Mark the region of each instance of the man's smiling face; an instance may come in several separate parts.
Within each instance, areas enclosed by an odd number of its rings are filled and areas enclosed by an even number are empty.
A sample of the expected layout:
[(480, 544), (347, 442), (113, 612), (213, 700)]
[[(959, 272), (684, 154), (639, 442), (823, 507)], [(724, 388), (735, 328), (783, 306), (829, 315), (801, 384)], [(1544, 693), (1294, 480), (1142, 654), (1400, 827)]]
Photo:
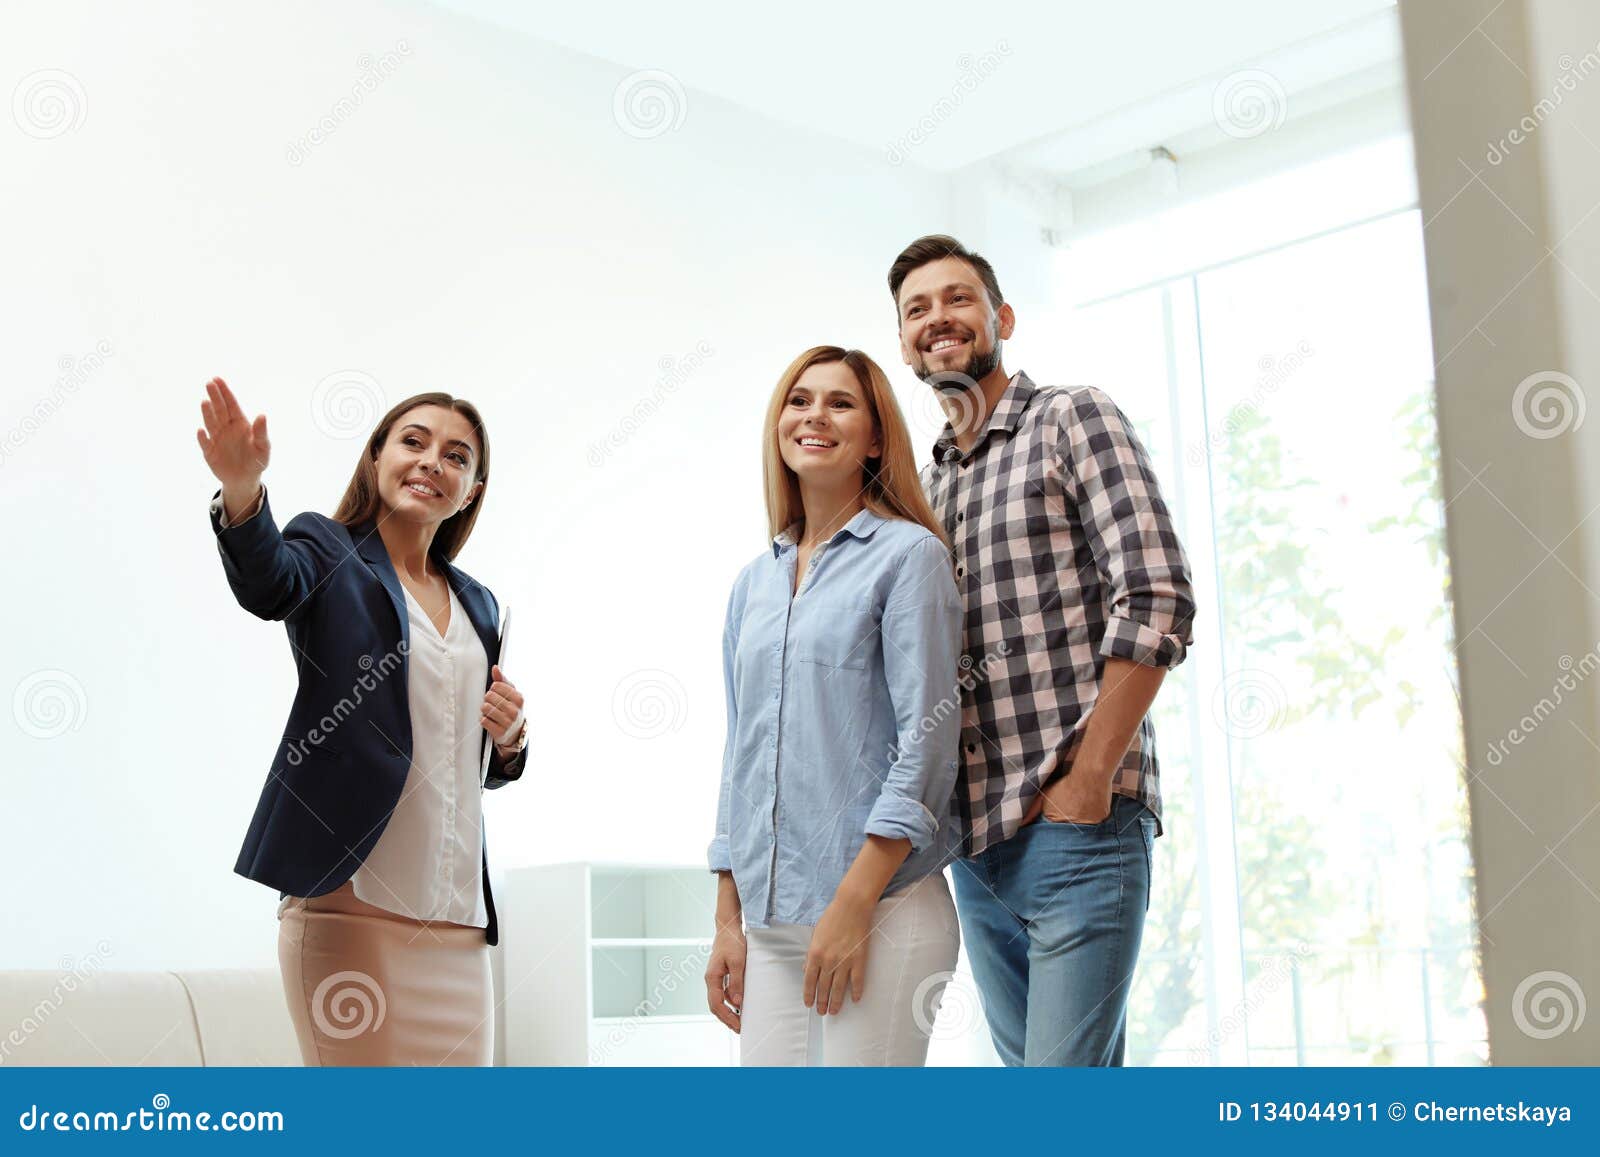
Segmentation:
[(1001, 341), (1011, 333), (1010, 307), (992, 303), (976, 270), (960, 257), (946, 257), (917, 267), (906, 276), (897, 299), (902, 358), (922, 380), (948, 375), (980, 380), (999, 366)]

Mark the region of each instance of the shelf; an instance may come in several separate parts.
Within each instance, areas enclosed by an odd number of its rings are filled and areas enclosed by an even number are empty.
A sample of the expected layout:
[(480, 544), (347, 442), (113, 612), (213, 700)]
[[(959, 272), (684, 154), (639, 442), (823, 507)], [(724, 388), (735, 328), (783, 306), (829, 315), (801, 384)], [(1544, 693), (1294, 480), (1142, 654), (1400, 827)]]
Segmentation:
[(713, 1016), (686, 1016), (642, 1018), (636, 1021), (597, 1019), (591, 1021), (587, 1046), (587, 1063), (596, 1066), (652, 1066), (683, 1067), (687, 1065), (730, 1065), (737, 1062), (737, 1035), (731, 1032)]
[(703, 973), (716, 935), (717, 879), (701, 867), (680, 865), (571, 862), (510, 870), (504, 898), (497, 893), (503, 927), (518, 930), (504, 939), (506, 1061), (512, 1065), (725, 1065), (736, 1063), (738, 1040), (708, 1009)]
[(707, 872), (691, 869), (650, 871), (618, 869), (595, 870), (590, 877), (590, 934), (592, 943), (623, 941), (668, 941), (684, 947), (709, 939), (715, 928), (716, 880)]
[(660, 945), (648, 940), (617, 945), (594, 941), (591, 953), (592, 1019), (615, 1018), (655, 1019), (665, 1016), (699, 1014), (705, 1007), (704, 971), (708, 953), (707, 941), (689, 941)]
[(594, 938), (590, 941), (592, 948), (705, 947), (709, 948), (713, 938), (708, 936), (699, 937), (639, 937), (635, 938), (623, 937)]

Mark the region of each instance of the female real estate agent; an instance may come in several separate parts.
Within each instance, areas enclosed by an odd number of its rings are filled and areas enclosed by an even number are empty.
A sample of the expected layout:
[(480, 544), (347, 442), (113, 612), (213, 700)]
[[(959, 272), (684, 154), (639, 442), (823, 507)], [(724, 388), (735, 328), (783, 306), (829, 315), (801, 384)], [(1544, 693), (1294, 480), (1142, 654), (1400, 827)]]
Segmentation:
[[(499, 670), (498, 608), (492, 593), (453, 565), (481, 509), (489, 471), (489, 440), (476, 407), (442, 392), (416, 395), (393, 408), (372, 432), (334, 516), (302, 512), (279, 533), (260, 481), (270, 454), (264, 414), (251, 423), (224, 381), (211, 380), (197, 437), (207, 464), (222, 485), (210, 504), (212, 524), (228, 583), (241, 606), (261, 618), (285, 623), (298, 672), (298, 690), (234, 871), (279, 890), (279, 964), (303, 1059), (307, 1065), (491, 1064), (493, 1007), (488, 947), (499, 940), (482, 829), (481, 791), (519, 779), (526, 761), (523, 697)], [(492, 743), (486, 779), (482, 774), (485, 743)]]

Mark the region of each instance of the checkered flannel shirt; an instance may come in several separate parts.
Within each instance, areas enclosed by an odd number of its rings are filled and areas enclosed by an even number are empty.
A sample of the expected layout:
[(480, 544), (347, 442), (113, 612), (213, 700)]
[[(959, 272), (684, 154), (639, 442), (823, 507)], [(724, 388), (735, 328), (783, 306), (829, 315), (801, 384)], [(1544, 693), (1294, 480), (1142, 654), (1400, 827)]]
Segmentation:
[[(974, 855), (1013, 836), (1042, 786), (1070, 766), (1083, 737), (1107, 656), (1165, 668), (1181, 663), (1191, 642), (1194, 602), (1188, 564), (1146, 453), (1126, 416), (1104, 392), (1092, 387), (1040, 388), (1018, 371), (989, 417), (986, 432), (964, 456), (947, 423), (920, 478), (954, 546), (957, 580), (964, 601), (962, 763), (957, 795), (965, 830), (963, 853)], [(1141, 800), (1160, 820), (1161, 800), (1153, 726), (1146, 716), (1113, 777), (1113, 791)]]

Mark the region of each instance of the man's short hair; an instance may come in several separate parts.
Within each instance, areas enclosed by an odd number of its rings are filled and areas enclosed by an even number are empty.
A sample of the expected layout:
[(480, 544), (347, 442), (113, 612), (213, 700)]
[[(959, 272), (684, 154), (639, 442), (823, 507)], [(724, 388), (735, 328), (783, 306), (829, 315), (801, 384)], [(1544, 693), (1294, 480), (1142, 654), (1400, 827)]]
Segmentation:
[(952, 236), (940, 234), (922, 236), (905, 248), (894, 261), (888, 273), (888, 284), (899, 316), (899, 293), (906, 278), (912, 271), (924, 265), (949, 257), (955, 257), (968, 263), (977, 273), (988, 295), (992, 308), (998, 310), (1004, 301), (996, 275), (990, 263), (978, 253), (969, 250)]

